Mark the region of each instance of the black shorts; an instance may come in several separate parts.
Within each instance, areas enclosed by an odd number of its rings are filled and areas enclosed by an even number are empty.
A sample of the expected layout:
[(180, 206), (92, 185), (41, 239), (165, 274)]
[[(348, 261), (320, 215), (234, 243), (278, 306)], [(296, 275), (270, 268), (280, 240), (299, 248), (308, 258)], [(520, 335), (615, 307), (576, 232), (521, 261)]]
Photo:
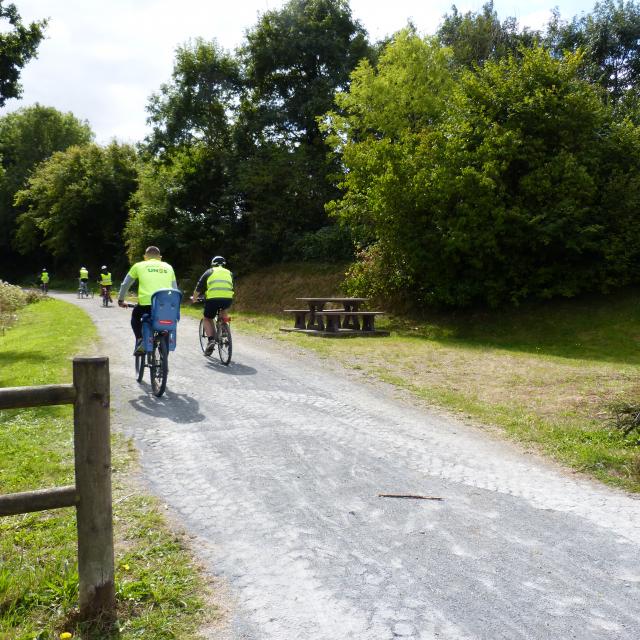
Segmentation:
[(203, 316), (209, 319), (213, 319), (217, 313), (218, 309), (228, 309), (232, 304), (233, 300), (228, 298), (213, 298), (205, 300), (204, 312)]

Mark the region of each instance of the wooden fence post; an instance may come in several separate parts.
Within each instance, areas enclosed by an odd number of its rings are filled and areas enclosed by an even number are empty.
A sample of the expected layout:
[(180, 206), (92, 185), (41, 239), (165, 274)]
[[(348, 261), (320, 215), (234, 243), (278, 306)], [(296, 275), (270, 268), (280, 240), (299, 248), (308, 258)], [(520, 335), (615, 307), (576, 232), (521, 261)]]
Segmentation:
[(74, 415), (75, 476), (78, 499), (77, 510), (79, 597), (80, 616), (84, 619), (99, 617), (113, 617), (115, 613), (115, 597), (111, 478), (109, 365), (107, 357), (76, 357), (73, 361), (73, 382), (76, 392)]

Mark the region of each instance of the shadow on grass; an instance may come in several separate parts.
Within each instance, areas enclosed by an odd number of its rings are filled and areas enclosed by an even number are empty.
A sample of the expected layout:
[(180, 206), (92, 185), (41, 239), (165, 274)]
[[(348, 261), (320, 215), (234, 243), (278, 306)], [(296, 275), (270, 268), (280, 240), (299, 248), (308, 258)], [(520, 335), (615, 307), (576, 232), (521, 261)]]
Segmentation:
[(3, 366), (11, 365), (16, 363), (27, 362), (42, 362), (44, 358), (42, 353), (39, 351), (7, 350), (1, 349), (2, 342), (0, 339), (0, 360)]
[(433, 312), (412, 318), (394, 317), (381, 324), (402, 336), (435, 341), (443, 345), (482, 349), (487, 347), (522, 353), (635, 365), (640, 364), (640, 289), (628, 289), (607, 295), (591, 295), (569, 300), (539, 302), (500, 310)]

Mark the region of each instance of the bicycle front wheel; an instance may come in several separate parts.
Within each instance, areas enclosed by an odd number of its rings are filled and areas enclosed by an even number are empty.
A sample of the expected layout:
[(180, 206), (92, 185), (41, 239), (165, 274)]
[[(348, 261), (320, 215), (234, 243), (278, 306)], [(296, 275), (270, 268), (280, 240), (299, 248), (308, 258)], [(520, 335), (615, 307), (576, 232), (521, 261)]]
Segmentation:
[(204, 354), (208, 342), (208, 338), (205, 331), (204, 326), (204, 322), (201, 318), (199, 325), (199, 340), (202, 351)]
[(217, 337), (218, 341), (218, 348), (220, 360), (223, 365), (228, 365), (230, 362), (232, 354), (232, 340), (230, 327), (228, 323), (223, 322), (219, 324), (219, 333)]
[(166, 336), (160, 336), (154, 343), (154, 348), (152, 356), (151, 375), (151, 382), (153, 394), (157, 397), (161, 397), (166, 388), (168, 373), (168, 348)]

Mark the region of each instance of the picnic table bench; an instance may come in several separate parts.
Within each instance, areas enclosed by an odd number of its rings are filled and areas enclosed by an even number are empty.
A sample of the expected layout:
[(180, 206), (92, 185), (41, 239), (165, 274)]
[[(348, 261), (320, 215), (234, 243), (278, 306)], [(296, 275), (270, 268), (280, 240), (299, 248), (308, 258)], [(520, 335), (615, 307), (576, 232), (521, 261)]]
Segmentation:
[[(294, 328), (282, 328), (283, 331), (294, 331), (317, 335), (334, 336), (363, 335), (370, 336), (390, 335), (388, 331), (375, 330), (375, 318), (385, 312), (378, 311), (365, 311), (360, 309), (360, 305), (368, 300), (367, 298), (341, 297), (311, 298), (297, 298), (297, 300), (308, 303), (307, 309), (284, 309), (285, 313), (294, 315)], [(341, 304), (340, 308), (324, 308), (328, 304)]]

